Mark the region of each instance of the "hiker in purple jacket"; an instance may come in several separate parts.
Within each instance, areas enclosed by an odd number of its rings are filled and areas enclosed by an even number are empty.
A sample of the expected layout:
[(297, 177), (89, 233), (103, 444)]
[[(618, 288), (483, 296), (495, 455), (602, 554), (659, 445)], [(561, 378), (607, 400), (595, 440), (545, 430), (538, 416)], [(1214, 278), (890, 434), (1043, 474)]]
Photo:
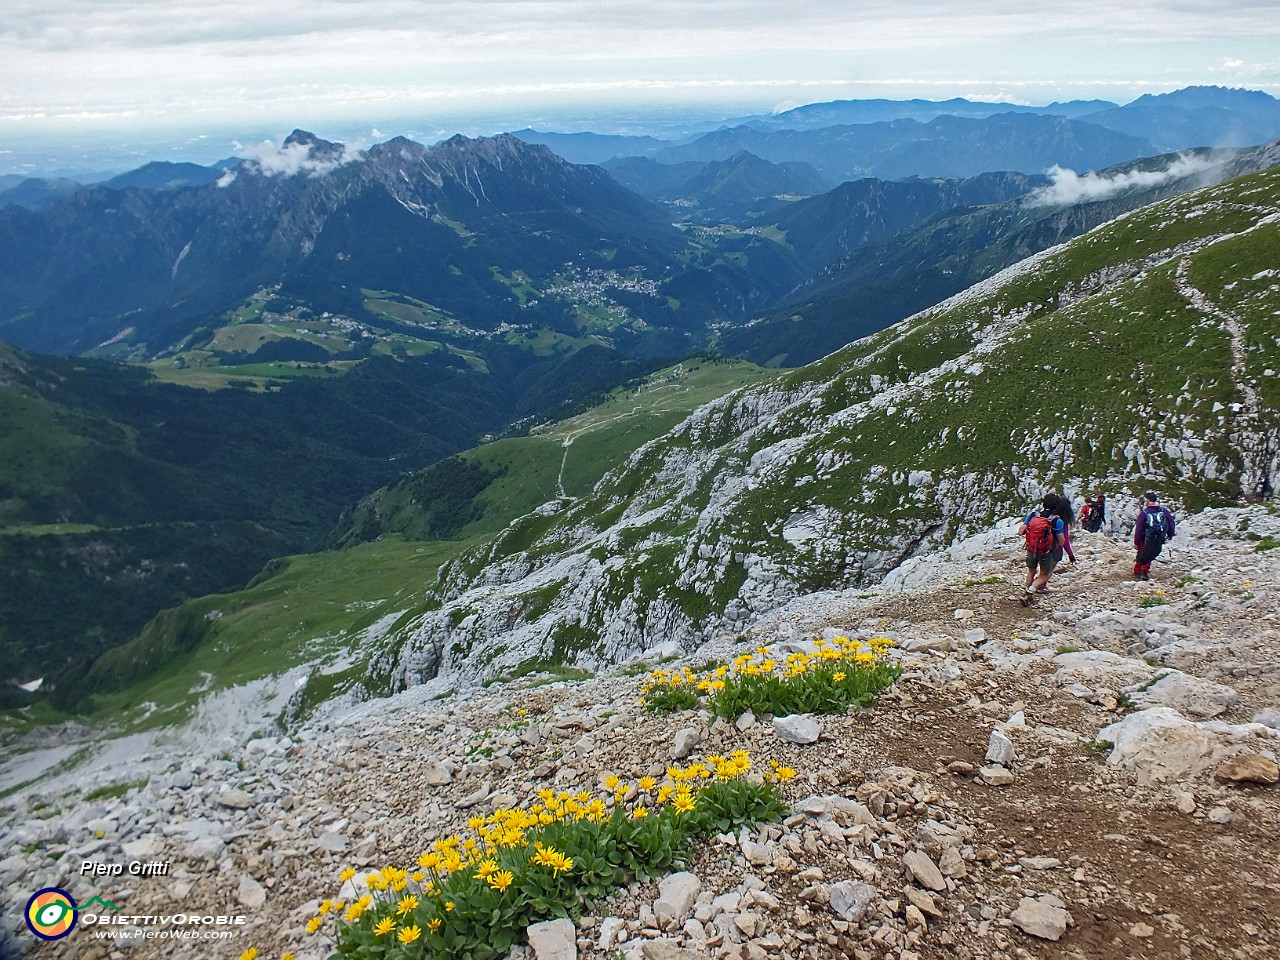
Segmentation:
[(1161, 553), (1165, 543), (1175, 535), (1175, 522), (1172, 513), (1167, 509), (1161, 506), (1155, 493), (1149, 492), (1144, 495), (1144, 506), (1138, 515), (1134, 531), (1133, 542), (1137, 552), (1134, 565), (1134, 578), (1141, 580), (1149, 580), (1152, 561)]

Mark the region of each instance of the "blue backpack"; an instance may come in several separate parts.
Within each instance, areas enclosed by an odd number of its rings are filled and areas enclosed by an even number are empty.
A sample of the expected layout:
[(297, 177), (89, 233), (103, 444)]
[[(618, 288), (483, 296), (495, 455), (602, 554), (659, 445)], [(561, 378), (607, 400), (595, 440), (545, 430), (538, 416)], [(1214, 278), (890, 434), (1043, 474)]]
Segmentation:
[(1144, 539), (1147, 545), (1162, 545), (1167, 542), (1169, 534), (1167, 516), (1164, 508), (1158, 508), (1154, 511), (1144, 511), (1146, 515), (1146, 523)]

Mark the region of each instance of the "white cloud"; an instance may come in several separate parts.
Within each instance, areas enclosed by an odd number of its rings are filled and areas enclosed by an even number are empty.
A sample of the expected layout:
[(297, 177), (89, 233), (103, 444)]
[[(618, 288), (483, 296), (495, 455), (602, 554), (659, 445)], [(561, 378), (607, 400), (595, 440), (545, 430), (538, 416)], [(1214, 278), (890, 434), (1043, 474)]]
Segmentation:
[(215, 186), (219, 188), (227, 188), (234, 182), (238, 175), (236, 169), (227, 169), (215, 182)]
[(1082, 176), (1072, 170), (1056, 166), (1047, 171), (1053, 183), (1030, 193), (1023, 201), (1026, 206), (1054, 206), (1096, 201), (1115, 196), (1132, 189), (1152, 187), (1202, 171), (1212, 165), (1210, 160), (1183, 154), (1162, 170), (1137, 170), (1105, 176), (1090, 172)]
[[(316, 156), (312, 144), (296, 142), (277, 145), (270, 139), (249, 150), (245, 159), (261, 173), (267, 176), (291, 176), (305, 173), (311, 176), (320, 176), (348, 163), (361, 159), (365, 154), (357, 147), (347, 144), (337, 156)], [(225, 186), (220, 179), (219, 186)]]

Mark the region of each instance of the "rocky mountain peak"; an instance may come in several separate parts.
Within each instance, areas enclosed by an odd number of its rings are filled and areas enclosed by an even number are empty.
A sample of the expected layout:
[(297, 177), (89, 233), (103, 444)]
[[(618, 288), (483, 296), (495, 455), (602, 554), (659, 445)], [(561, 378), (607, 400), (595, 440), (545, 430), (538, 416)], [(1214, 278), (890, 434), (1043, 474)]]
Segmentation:
[(345, 148), (343, 144), (325, 140), (308, 131), (295, 128), (283, 142), (283, 147), (302, 145), (310, 148), (310, 155), (313, 160), (336, 159), (343, 155)]
[(456, 135), (437, 145), (432, 152), (439, 156), (463, 160), (477, 160), (498, 166), (507, 159), (527, 160), (531, 159), (563, 165), (565, 162), (547, 147), (540, 144), (531, 144), (509, 133), (504, 133), (493, 136), (474, 138)]

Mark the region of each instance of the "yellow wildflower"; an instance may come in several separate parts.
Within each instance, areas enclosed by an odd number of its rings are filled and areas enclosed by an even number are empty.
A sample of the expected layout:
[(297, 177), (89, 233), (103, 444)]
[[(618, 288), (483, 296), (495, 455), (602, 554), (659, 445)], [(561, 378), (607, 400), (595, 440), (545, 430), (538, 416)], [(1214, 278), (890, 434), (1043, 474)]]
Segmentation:
[(487, 882), (490, 886), (499, 891), (504, 891), (512, 883), (514, 878), (512, 872), (508, 871), (500, 871), (487, 878)]
[(643, 805), (637, 805), (631, 812), (632, 819), (641, 819), (646, 818), (649, 814), (648, 808)]
[(651, 776), (640, 777), (638, 784), (639, 788), (644, 791), (649, 792), (653, 790), (656, 784), (655, 778)]
[(361, 901), (354, 901), (348, 908), (346, 912), (343, 916), (343, 920), (348, 923), (352, 923), (358, 920), (366, 908)]
[(554, 875), (558, 876), (560, 872), (566, 871), (573, 868), (573, 860), (561, 853), (540, 843), (535, 843), (536, 854), (530, 859), (532, 863), (548, 867), (552, 870)]
[(411, 912), (419, 906), (419, 898), (415, 895), (407, 895), (398, 902), (396, 910), (397, 914), (401, 916)]
[(313, 934), (317, 932), (323, 924), (324, 921), (323, 916), (318, 915), (310, 919), (306, 925), (306, 932), (309, 934)]
[(604, 783), (605, 788), (610, 791), (616, 791), (621, 781), (617, 775), (611, 774), (605, 778)]
[(351, 867), (348, 867), (339, 874), (339, 880), (341, 884), (351, 880), (355, 875), (355, 869)]
[(833, 681), (840, 682), (846, 679), (847, 675), (844, 671), (836, 671), (833, 675)]
[(390, 932), (395, 929), (396, 923), (389, 917), (385, 917), (373, 927), (373, 931), (376, 936), (382, 936)]
[(421, 935), (421, 928), (414, 924), (413, 926), (402, 928), (397, 935), (399, 942), (406, 945), (419, 939)]
[(442, 924), (442, 920), (439, 918), (434, 918), (429, 920), (427, 926), (429, 932), (436, 933), (440, 928)]
[(672, 804), (678, 814), (682, 814), (690, 812), (696, 807), (696, 800), (690, 792), (686, 791), (682, 791), (676, 794)]
[(256, 948), (250, 947), (241, 954), (239, 960), (256, 960), (259, 951)]

